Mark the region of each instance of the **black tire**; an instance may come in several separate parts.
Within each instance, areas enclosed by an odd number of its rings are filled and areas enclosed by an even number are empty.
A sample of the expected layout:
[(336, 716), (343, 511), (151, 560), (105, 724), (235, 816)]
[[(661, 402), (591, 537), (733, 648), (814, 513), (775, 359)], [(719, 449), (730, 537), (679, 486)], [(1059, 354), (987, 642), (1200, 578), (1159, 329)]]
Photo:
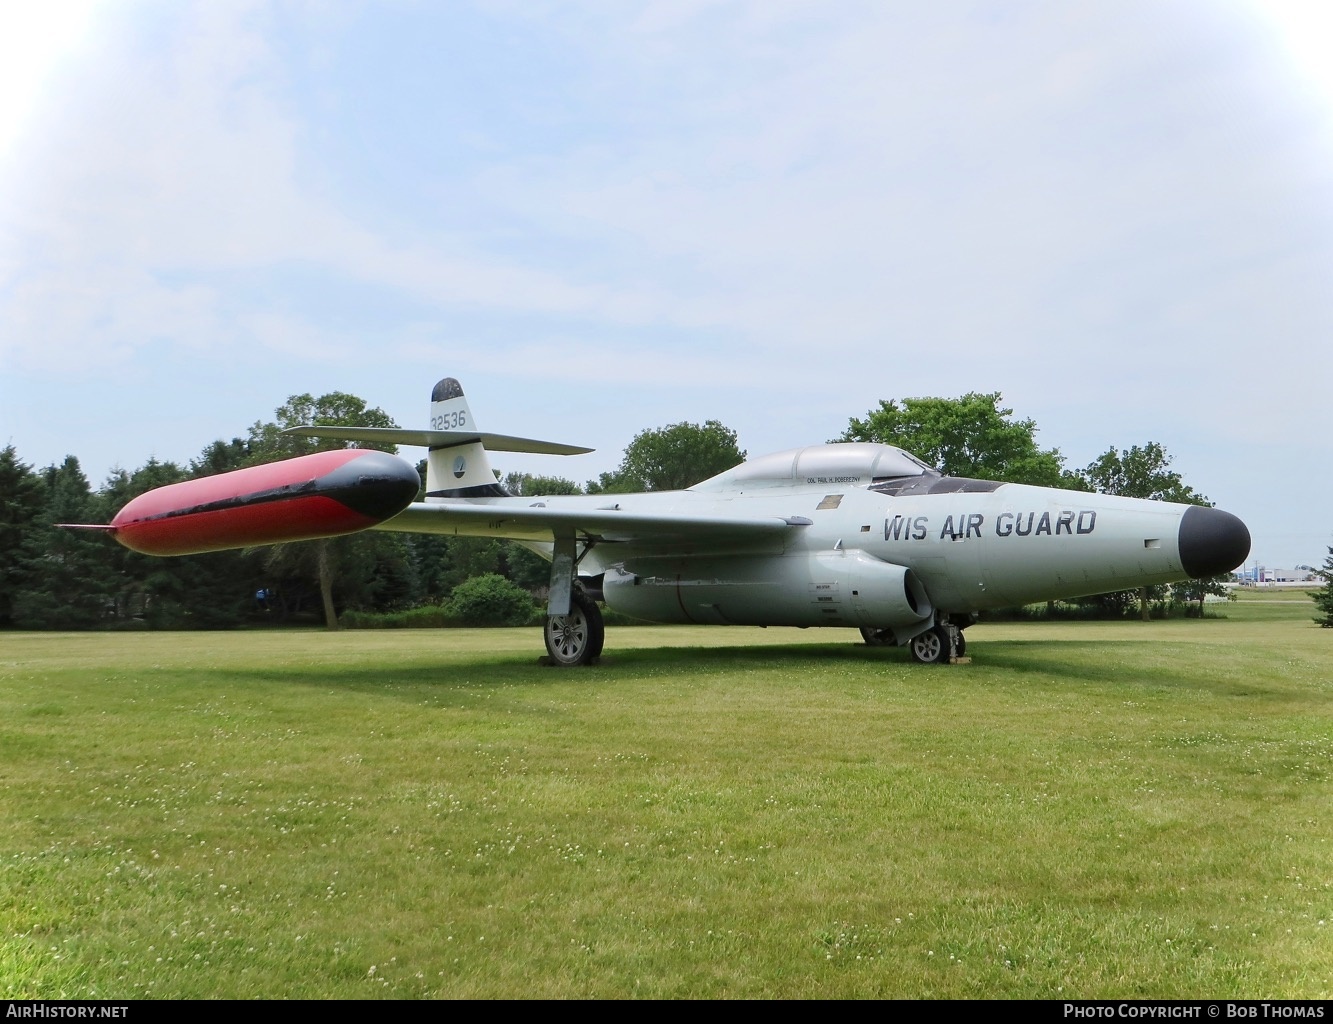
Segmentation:
[(913, 660), (923, 664), (935, 664), (948, 663), (950, 656), (950, 632), (948, 626), (939, 624), (911, 639), (908, 646)]
[(605, 640), (603, 617), (595, 602), (579, 589), (571, 594), (570, 612), (563, 616), (548, 616), (543, 630), (546, 648), (551, 664), (564, 667), (590, 664), (600, 656)]
[(896, 640), (891, 630), (867, 627), (860, 628), (860, 633), (865, 643), (869, 646), (896, 646)]
[(603, 649), (605, 638), (604, 620), (600, 609), (593, 599), (584, 594), (582, 595), (587, 602), (588, 607), (587, 611), (592, 625), (592, 641), (590, 645), (589, 662), (599, 659)]
[(960, 658), (965, 655), (966, 647), (966, 642), (963, 630), (957, 629), (955, 636), (955, 656)]

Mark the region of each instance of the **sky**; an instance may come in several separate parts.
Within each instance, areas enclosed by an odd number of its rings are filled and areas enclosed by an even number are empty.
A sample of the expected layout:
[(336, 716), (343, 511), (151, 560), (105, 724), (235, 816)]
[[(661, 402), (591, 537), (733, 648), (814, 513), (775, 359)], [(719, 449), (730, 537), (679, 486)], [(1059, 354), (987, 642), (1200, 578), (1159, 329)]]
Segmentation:
[(1333, 8), (1315, 3), (1220, 0), (1045, 2), (758, 2), (476, 3), (0, 1), (0, 440), (38, 468), (75, 454), (94, 485), (151, 457), (186, 464), (214, 440), (239, 436), (295, 393), (353, 392), (406, 426), (425, 427), (433, 382), (458, 377), (482, 429), (597, 447), (578, 458), (496, 455), (496, 467), (587, 480), (615, 467), (636, 432), (683, 421), (722, 420), (751, 455), (830, 440), (884, 399), (995, 392), (1075, 469), (1113, 447), (1162, 443), (1187, 484), (1248, 522), (1254, 541), (1250, 562), (1280, 568), (1322, 563), (1333, 540), (1333, 64)]

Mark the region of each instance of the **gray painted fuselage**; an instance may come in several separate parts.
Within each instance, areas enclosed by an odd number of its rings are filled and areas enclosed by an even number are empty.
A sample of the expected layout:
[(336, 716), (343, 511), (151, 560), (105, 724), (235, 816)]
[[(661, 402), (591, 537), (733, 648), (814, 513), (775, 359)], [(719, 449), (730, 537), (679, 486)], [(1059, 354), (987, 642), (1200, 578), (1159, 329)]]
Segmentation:
[[(597, 582), (609, 608), (660, 622), (891, 628), (902, 641), (943, 616), (1185, 580), (1192, 576), (1181, 549), (1187, 514), (1224, 517), (1220, 545), (1235, 549), (1243, 524), (1219, 510), (1078, 491), (945, 478), (889, 445), (821, 445), (763, 457), (683, 491), (618, 495), (475, 498), (466, 504), (486, 509), (487, 519), (431, 516), (419, 505), (421, 524), (412, 522), (413, 509), (383, 528), (515, 538), (550, 558), (550, 530), (567, 521), (579, 544), (578, 576)], [(1223, 572), (1229, 551), (1209, 557), (1212, 535), (1191, 541), (1195, 565)], [(775, 529), (726, 531), (724, 523), (774, 525)]]

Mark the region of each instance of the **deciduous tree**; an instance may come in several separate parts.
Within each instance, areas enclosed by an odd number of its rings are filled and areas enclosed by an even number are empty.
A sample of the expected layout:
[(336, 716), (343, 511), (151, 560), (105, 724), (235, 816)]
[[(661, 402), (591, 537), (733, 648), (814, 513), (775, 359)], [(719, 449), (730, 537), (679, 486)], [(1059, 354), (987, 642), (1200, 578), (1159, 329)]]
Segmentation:
[(503, 477), (503, 485), (508, 493), (515, 496), (570, 495), (583, 493), (583, 489), (573, 481), (565, 478), (518, 472), (510, 472)]
[[(360, 534), (349, 537), (277, 545), (272, 549), (268, 563), (272, 571), (317, 579), (325, 621), (329, 629), (337, 629), (335, 586), (342, 588), (345, 598), (359, 588), (355, 604), (371, 603), (364, 572), (367, 561), (394, 560), (407, 567), (406, 548), (389, 536), (380, 534)], [(248, 445), (252, 462), (258, 463), (345, 447), (372, 448), (396, 453), (396, 445), (311, 438), (284, 434), (283, 430), (299, 425), (393, 427), (398, 426), (380, 407), (369, 408), (363, 398), (337, 391), (316, 398), (309, 394), (293, 395), (277, 409), (273, 421), (254, 423), (249, 430)]]
[(1109, 449), (1082, 471), (1096, 490), (1102, 493), (1164, 501), (1204, 505), (1211, 504), (1184, 482), (1180, 473), (1170, 469), (1172, 459), (1158, 442), (1150, 442), (1141, 447), (1135, 445), (1126, 450)]
[(1014, 421), (1012, 409), (1002, 408), (1000, 392), (983, 394), (972, 392), (958, 398), (908, 398), (901, 401), (884, 400), (863, 419), (853, 418), (839, 440), (875, 442), (899, 446), (948, 475), (1047, 486), (1083, 487), (1076, 475), (1064, 471), (1062, 454), (1056, 449), (1041, 449), (1036, 442), (1036, 422), (1030, 419)]
[(307, 394), (290, 396), (284, 404), (276, 409), (274, 419), (266, 422), (256, 421), (249, 429), (248, 444), (252, 464), (340, 448), (371, 448), (396, 453), (396, 446), (388, 443), (346, 442), (335, 439), (314, 438), (283, 434), (284, 429), (300, 426), (348, 426), (393, 427), (398, 425), (379, 407), (368, 407), (363, 398), (336, 391), (317, 397)]
[(747, 453), (738, 447), (736, 433), (716, 420), (709, 420), (702, 425), (686, 422), (639, 432), (627, 447), (620, 465), (614, 473), (602, 473), (599, 480), (587, 483), (587, 493), (622, 493), (683, 489), (744, 462)]
[(467, 579), (455, 587), (447, 607), (449, 615), (465, 625), (484, 626), (525, 625), (536, 615), (536, 606), (528, 592), (498, 574), (484, 574)]
[[(1180, 474), (1170, 468), (1172, 459), (1163, 446), (1156, 442), (1150, 442), (1143, 446), (1133, 446), (1125, 450), (1109, 449), (1083, 470), (1083, 474), (1094, 489), (1102, 493), (1154, 500), (1209, 506), (1211, 502), (1184, 482)], [(1180, 594), (1188, 600), (1197, 600), (1200, 614), (1207, 594), (1226, 594), (1219, 577), (1208, 580), (1191, 581), (1180, 589)], [(1146, 622), (1150, 617), (1150, 605), (1154, 596), (1164, 596), (1166, 592), (1163, 587), (1142, 587), (1137, 592), (1141, 618)], [(1124, 603), (1117, 594), (1102, 595), (1105, 603), (1113, 605)], [(1124, 595), (1136, 592), (1119, 592)]]

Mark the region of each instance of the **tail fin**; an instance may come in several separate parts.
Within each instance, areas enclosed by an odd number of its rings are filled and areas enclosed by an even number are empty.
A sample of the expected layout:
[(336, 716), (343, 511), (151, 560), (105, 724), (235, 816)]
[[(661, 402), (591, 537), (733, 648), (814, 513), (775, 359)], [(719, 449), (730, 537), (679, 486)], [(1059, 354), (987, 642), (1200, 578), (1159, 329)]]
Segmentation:
[(508, 492), (498, 482), (481, 439), (476, 437), (476, 424), (460, 384), (455, 378), (447, 377), (437, 382), (431, 394), (430, 430), (460, 434), (459, 442), (432, 445), (429, 449), (427, 463), (426, 494), (427, 498), (464, 498), (506, 496)]

